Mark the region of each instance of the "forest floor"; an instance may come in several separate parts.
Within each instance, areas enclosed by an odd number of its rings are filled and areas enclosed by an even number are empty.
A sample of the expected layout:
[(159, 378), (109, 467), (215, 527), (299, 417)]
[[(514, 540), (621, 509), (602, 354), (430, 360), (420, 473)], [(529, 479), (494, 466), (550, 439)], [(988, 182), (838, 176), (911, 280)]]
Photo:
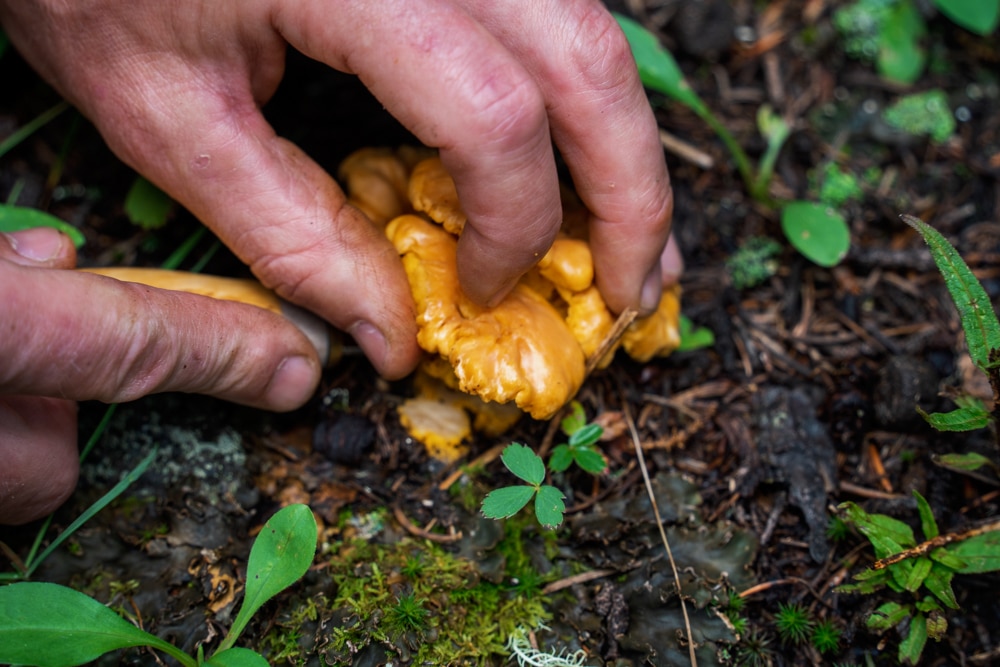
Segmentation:
[[(596, 477), (578, 471), (554, 479), (567, 496), (567, 520), (557, 531), (542, 530), (527, 512), (503, 523), (481, 518), (477, 506), (487, 491), (513, 482), (495, 452), (511, 440), (544, 450), (559, 442), (558, 424), (524, 419), (501, 438), (476, 438), (461, 466), (436, 462), (401, 426), (395, 409), (413, 388), (380, 380), (361, 356), (349, 355), (326, 375), (316, 399), (292, 414), (272, 415), (197, 396), (158, 395), (119, 407), (85, 464), (78, 493), (56, 516), (43, 539), (50, 539), (155, 447), (158, 460), (120, 499), (86, 523), (32, 577), (70, 585), (113, 605), (144, 628), (190, 651), (217, 644), (239, 603), (249, 547), (256, 529), (282, 504), (308, 502), (321, 524), (320, 551), (307, 577), (264, 607), (240, 643), (260, 651), (274, 664), (507, 664), (506, 639), (521, 631), (545, 650), (585, 651), (587, 665), (689, 665), (684, 617), (630, 436), (633, 424), (645, 456), (684, 592), (700, 665), (895, 664), (906, 623), (879, 636), (866, 627), (870, 614), (886, 601), (913, 602), (915, 596), (886, 589), (864, 594), (837, 591), (876, 559), (869, 540), (837, 519), (841, 502), (897, 518), (921, 532), (914, 490), (926, 498), (943, 534), (954, 534), (996, 519), (1000, 494), (995, 474), (957, 472), (939, 465), (941, 454), (977, 452), (998, 461), (993, 429), (958, 434), (933, 431), (916, 410), (949, 411), (958, 395), (994, 400), (985, 376), (971, 365), (955, 308), (921, 238), (898, 218), (903, 213), (923, 218), (954, 244), (995, 303), (1000, 296), (1000, 48), (994, 38), (976, 38), (940, 16), (928, 20), (929, 67), (912, 87), (888, 83), (867, 63), (849, 57), (832, 19), (839, 4), (825, 0), (709, 3), (711, 17), (690, 16), (671, 2), (624, 2), (623, 7), (665, 40), (697, 93), (752, 157), (765, 149), (756, 125), (757, 109), (767, 103), (793, 127), (768, 189), (774, 200), (817, 199), (833, 167), (854, 179), (859, 192), (838, 206), (851, 230), (851, 250), (835, 268), (819, 267), (787, 245), (776, 207), (752, 200), (718, 136), (694, 113), (655, 94), (652, 98), (666, 141), (675, 197), (675, 231), (685, 257), (683, 312), (715, 335), (714, 345), (642, 364), (622, 358), (590, 377), (577, 397), (588, 418), (603, 424), (608, 471)], [(0, 160), (0, 198), (19, 185), (19, 205), (41, 207), (79, 227), (87, 237), (80, 264), (157, 266), (200, 225), (182, 210), (157, 231), (130, 224), (122, 206), (133, 177), (86, 122), (70, 110)], [(293, 56), (283, 85), (265, 111), (277, 129), (331, 171), (353, 149), (413, 141), (354, 80)], [(1000, 662), (1000, 580), (995, 573), (955, 576), (956, 610), (944, 609), (948, 628), (922, 651), (924, 665), (985, 665)], [(909, 93), (943, 89), (958, 126), (942, 141), (885, 131), (880, 112)], [(0, 137), (59, 101), (10, 50), (0, 61), (9, 92), (0, 105)], [(238, 261), (208, 237), (196, 243), (191, 258), (213, 252), (206, 273), (245, 275)], [(827, 646), (811, 632), (799, 643), (786, 636), (790, 604), (837, 640)], [(0, 531), (11, 553), (24, 558), (41, 524)], [(762, 236), (778, 243), (770, 259), (738, 262), (740, 250)], [(107, 407), (83, 404), (80, 443), (87, 441)], [(153, 664), (153, 654), (135, 649), (109, 656), (101, 664)], [(398, 622), (408, 600), (422, 608), (411, 625)]]

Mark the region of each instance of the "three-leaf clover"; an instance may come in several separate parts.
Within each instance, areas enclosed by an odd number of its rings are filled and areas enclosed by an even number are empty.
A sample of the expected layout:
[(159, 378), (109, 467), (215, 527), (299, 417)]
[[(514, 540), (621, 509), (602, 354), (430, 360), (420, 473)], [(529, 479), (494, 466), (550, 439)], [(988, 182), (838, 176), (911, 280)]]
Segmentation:
[(514, 515), (527, 505), (534, 496), (535, 502), (535, 513), (540, 523), (545, 527), (554, 528), (561, 524), (565, 510), (564, 496), (556, 487), (542, 484), (546, 475), (543, 460), (528, 447), (516, 442), (506, 447), (501, 455), (501, 460), (511, 472), (527, 484), (500, 488), (491, 492), (484, 498), (481, 509), (484, 516), (494, 519), (503, 519)]
[(549, 461), (549, 468), (554, 472), (563, 472), (575, 461), (580, 468), (592, 474), (599, 474), (605, 470), (607, 464), (602, 454), (594, 445), (603, 433), (603, 428), (597, 424), (587, 423), (582, 407), (577, 401), (572, 404), (573, 412), (561, 421), (561, 427), (564, 433), (569, 437), (568, 442), (555, 447)]

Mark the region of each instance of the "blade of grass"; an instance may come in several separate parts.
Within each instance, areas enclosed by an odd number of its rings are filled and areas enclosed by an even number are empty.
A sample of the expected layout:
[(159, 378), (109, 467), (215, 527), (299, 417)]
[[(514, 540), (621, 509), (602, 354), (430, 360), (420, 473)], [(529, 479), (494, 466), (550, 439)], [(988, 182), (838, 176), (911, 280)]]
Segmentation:
[(0, 157), (2, 157), (21, 143), (39, 129), (57, 117), (69, 108), (69, 104), (63, 100), (19, 128), (0, 143)]

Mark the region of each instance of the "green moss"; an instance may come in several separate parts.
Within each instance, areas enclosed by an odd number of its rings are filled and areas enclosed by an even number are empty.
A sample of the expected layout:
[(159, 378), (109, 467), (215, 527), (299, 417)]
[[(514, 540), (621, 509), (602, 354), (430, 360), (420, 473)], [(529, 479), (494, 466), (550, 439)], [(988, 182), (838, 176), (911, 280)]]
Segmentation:
[(759, 236), (750, 238), (733, 253), (726, 262), (726, 267), (729, 273), (733, 286), (737, 289), (743, 289), (755, 286), (772, 276), (778, 269), (777, 255), (781, 253), (782, 247), (777, 241), (766, 237)]
[(891, 126), (915, 136), (927, 136), (933, 141), (939, 143), (947, 140), (955, 131), (956, 123), (945, 93), (942, 89), (933, 89), (921, 93), (905, 96), (901, 98), (883, 112), (883, 120)]
[(818, 195), (820, 202), (838, 208), (850, 201), (860, 199), (863, 195), (863, 190), (858, 179), (853, 173), (842, 170), (835, 163), (827, 163), (819, 179)]

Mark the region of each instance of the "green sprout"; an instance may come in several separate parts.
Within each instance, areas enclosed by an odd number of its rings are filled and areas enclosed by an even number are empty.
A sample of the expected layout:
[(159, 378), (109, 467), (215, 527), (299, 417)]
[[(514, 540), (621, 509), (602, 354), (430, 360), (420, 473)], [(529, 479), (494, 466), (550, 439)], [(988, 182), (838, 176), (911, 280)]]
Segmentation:
[(553, 528), (561, 524), (565, 510), (564, 496), (556, 487), (542, 484), (545, 477), (545, 468), (542, 459), (527, 446), (515, 442), (506, 447), (501, 455), (502, 462), (512, 473), (528, 484), (498, 488), (491, 492), (484, 498), (481, 508), (484, 517), (496, 519), (504, 519), (515, 515), (534, 498), (536, 517), (543, 526)]
[(200, 648), (197, 656), (191, 656), (169, 643), (136, 627), (96, 600), (72, 589), (54, 584), (39, 582), (16, 583), (0, 588), (0, 663), (27, 664), (43, 667), (65, 667), (89, 663), (105, 653), (122, 648), (147, 646), (168, 654), (185, 667), (204, 665), (250, 667), (266, 666), (267, 662), (257, 652), (233, 646), (252, 616), (262, 605), (303, 576), (313, 560), (317, 539), (317, 527), (311, 511), (306, 505), (291, 505), (281, 510), (266, 523), (251, 548), (243, 604), (228, 632), (213, 655), (206, 661)]
[(754, 628), (740, 644), (735, 653), (735, 663), (741, 667), (770, 667), (774, 651), (771, 647), (772, 640), (770, 636)]
[(826, 620), (815, 623), (810, 639), (810, 642), (820, 654), (834, 653), (838, 651), (842, 632), (832, 621)]
[(603, 455), (595, 446), (603, 433), (603, 428), (598, 424), (587, 423), (582, 406), (579, 402), (573, 401), (571, 414), (562, 420), (561, 427), (564, 434), (568, 436), (568, 442), (555, 447), (549, 460), (548, 468), (554, 472), (564, 472), (574, 462), (582, 469), (592, 474), (600, 474), (606, 469), (607, 463)]
[(126, 196), (124, 203), (124, 211), (132, 223), (145, 230), (157, 229), (165, 225), (174, 207), (174, 202), (172, 198), (144, 177), (136, 176)]
[(410, 632), (418, 633), (425, 629), (429, 613), (421, 601), (417, 599), (414, 593), (409, 593), (398, 598), (396, 602), (386, 613), (386, 622), (389, 628), (400, 634)]
[(775, 623), (779, 636), (784, 644), (798, 645), (809, 638), (814, 624), (809, 611), (800, 604), (788, 604), (780, 603), (778, 612), (775, 617)]

